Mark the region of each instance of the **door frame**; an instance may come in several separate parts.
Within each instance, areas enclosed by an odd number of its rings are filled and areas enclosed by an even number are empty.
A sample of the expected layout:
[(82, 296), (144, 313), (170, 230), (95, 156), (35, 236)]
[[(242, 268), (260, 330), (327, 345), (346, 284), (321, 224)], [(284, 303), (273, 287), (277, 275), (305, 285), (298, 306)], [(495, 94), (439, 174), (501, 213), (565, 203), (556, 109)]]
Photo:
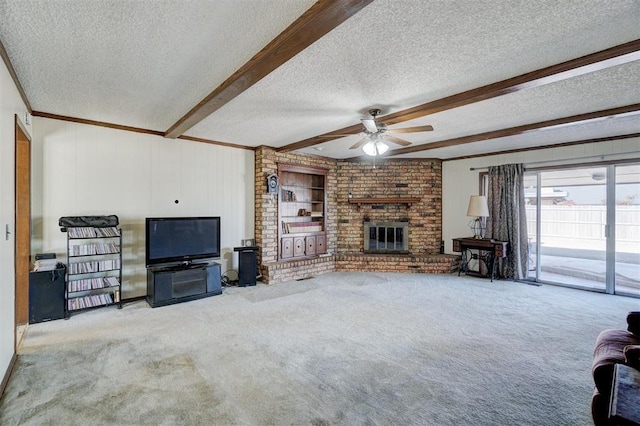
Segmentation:
[(606, 268), (605, 291), (608, 294), (615, 294), (616, 260), (616, 187), (617, 183), (616, 181), (615, 164), (610, 164), (606, 166), (606, 222), (605, 227), (606, 249)]
[[(23, 238), (27, 238), (28, 242), (29, 260), (27, 267), (30, 268), (31, 244), (31, 226), (30, 222), (31, 198), (31, 146), (32, 138), (19, 116), (15, 113), (14, 124), (15, 129), (14, 136), (14, 250), (14, 289), (15, 293), (14, 308), (14, 346), (17, 350), (18, 343), (16, 330), (19, 325), (24, 325), (23, 320), (18, 316), (22, 312), (27, 312), (26, 324), (28, 324), (28, 310), (29, 306), (28, 293), (28, 269), (26, 282), (19, 281), (19, 274), (24, 271), (21, 270), (22, 265), (18, 248), (18, 244)], [(27, 198), (28, 208), (26, 221), (27, 227), (18, 227), (19, 219), (26, 219), (18, 216), (25, 213), (18, 206), (18, 198), (19, 194), (27, 189), (28, 196)], [(29, 173), (28, 188), (23, 188), (20, 186), (18, 176), (25, 172)], [(27, 142), (27, 159), (19, 157), (18, 143)], [(23, 161), (26, 161), (27, 171), (22, 167)]]

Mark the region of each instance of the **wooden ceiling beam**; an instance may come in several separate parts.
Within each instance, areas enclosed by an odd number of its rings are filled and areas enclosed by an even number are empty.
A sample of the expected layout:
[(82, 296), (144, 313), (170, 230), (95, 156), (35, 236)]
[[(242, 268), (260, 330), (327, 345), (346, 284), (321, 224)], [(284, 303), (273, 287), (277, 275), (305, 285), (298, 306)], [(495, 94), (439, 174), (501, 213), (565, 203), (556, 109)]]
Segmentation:
[[(635, 40), (608, 49), (534, 71), (505, 80), (463, 92), (390, 114), (380, 118), (386, 125), (391, 125), (436, 113), (505, 95), (526, 89), (538, 87), (634, 61), (640, 60), (640, 40)], [(312, 146), (339, 138), (331, 136), (351, 132), (354, 127), (361, 129), (362, 125), (355, 125), (279, 147), (278, 151), (287, 152)]]
[(633, 138), (640, 138), (640, 133), (632, 133), (630, 134), (623, 134), (614, 136), (586, 139), (575, 141), (565, 142), (548, 145), (537, 146), (518, 148), (507, 150), (498, 151), (476, 154), (466, 155), (448, 158), (443, 158), (442, 161), (451, 161), (491, 156), (496, 155), (509, 154), (544, 149), (566, 147), (570, 146), (587, 144), (605, 142), (609, 142)]
[(301, 16), (245, 64), (168, 129), (163, 135), (168, 138), (176, 138), (191, 128), (292, 58), (373, 1), (374, 0), (319, 0)]
[[(148, 134), (158, 136), (164, 136), (164, 132), (155, 130), (129, 126), (75, 117), (65, 116), (39, 111), (33, 111), (32, 114), (35, 117), (39, 117), (76, 123), (96, 126), (125, 131)], [(213, 140), (183, 135), (177, 137), (177, 139), (185, 140), (210, 144), (214, 145), (234, 148), (254, 151), (255, 147), (248, 146)]]
[(562, 127), (596, 121), (623, 115), (640, 114), (640, 103), (630, 105), (577, 115), (534, 123), (472, 135), (441, 141), (391, 150), (386, 154), (390, 156), (406, 154), (460, 145), (513, 136), (526, 133), (545, 130), (556, 127)]
[(257, 149), (254, 147), (243, 145), (220, 141), (213, 140), (202, 138), (189, 136), (185, 135), (177, 136), (177, 139), (185, 140), (204, 143), (214, 145), (239, 149), (249, 150), (254, 151)]
[(163, 132), (154, 130), (112, 123), (93, 120), (75, 117), (59, 115), (40, 111), (33, 111), (32, 114), (35, 117), (39, 117), (57, 120), (77, 123), (109, 128), (113, 129), (154, 135), (159, 136), (163, 136)]

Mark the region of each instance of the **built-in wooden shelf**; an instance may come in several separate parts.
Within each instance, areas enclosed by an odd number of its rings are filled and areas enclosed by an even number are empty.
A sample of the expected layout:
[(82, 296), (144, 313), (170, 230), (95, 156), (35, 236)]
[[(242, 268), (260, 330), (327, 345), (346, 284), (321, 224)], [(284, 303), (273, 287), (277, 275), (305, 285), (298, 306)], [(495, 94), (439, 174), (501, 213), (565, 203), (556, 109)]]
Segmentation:
[(363, 204), (406, 204), (406, 209), (410, 208), (412, 204), (420, 202), (420, 198), (406, 197), (374, 197), (370, 198), (350, 198), (349, 201), (350, 204), (356, 204), (359, 211)]

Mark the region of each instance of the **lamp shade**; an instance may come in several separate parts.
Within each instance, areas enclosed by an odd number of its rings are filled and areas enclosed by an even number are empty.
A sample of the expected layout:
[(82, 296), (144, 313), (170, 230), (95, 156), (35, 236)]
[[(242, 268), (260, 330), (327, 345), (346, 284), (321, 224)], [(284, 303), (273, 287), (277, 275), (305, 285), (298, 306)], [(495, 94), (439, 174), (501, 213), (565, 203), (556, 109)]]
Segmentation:
[(376, 144), (376, 148), (379, 155), (381, 155), (385, 153), (389, 148), (389, 146), (383, 142), (382, 141), (378, 141)]
[(368, 142), (363, 146), (363, 150), (367, 155), (374, 156), (381, 155), (385, 153), (389, 148), (384, 142), (372, 140)]
[(489, 211), (486, 197), (478, 195), (472, 195), (470, 198), (467, 212), (467, 216), (478, 217), (489, 217)]

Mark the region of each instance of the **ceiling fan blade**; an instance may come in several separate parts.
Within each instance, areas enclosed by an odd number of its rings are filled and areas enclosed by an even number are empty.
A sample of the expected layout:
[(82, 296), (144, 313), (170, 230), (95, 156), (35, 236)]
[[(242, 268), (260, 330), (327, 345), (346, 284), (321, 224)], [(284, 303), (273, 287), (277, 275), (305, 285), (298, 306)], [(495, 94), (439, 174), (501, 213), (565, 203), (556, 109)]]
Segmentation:
[(402, 146), (407, 146), (411, 145), (411, 142), (395, 137), (387, 135), (384, 138), (390, 142), (392, 142)]
[(355, 149), (359, 148), (366, 143), (369, 139), (370, 138), (366, 137), (364, 138), (363, 138), (350, 147), (349, 149)]
[(419, 126), (411, 127), (396, 129), (389, 129), (388, 132), (393, 133), (410, 133), (421, 132), (432, 131), (434, 130), (432, 126), (430, 125), (426, 125), (424, 126)]
[(361, 119), (362, 123), (366, 130), (372, 133), (376, 133), (378, 131), (378, 127), (374, 119)]
[(342, 137), (346, 137), (356, 135), (359, 133), (352, 133), (350, 134), (338, 134), (324, 135), (320, 135), (316, 137), (325, 138), (331, 138)]

